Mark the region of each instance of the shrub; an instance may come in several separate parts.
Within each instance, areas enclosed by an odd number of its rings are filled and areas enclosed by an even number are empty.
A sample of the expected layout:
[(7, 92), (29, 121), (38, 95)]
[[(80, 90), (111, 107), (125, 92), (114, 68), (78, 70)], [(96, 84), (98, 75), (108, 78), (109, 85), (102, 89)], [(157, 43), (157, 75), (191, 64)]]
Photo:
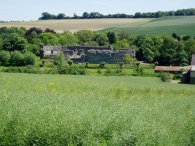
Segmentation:
[(12, 63), (9, 63), (13, 66), (23, 66), (24, 64), (24, 57), (22, 53), (18, 51), (15, 51), (11, 53), (11, 61), (10, 62)]
[(163, 73), (161, 76), (161, 80), (164, 82), (169, 82), (173, 79), (174, 75), (170, 73)]
[(97, 72), (99, 74), (101, 74), (102, 73), (101, 69), (98, 69)]
[(0, 54), (0, 66), (9, 66), (10, 62), (10, 57), (11, 59), (10, 53), (6, 51), (1, 51)]
[(70, 67), (73, 63), (73, 61), (72, 60), (68, 60), (68, 64)]
[(101, 62), (99, 66), (99, 68), (105, 68), (106, 66), (106, 62)]
[(59, 74), (64, 74), (79, 75), (86, 75), (87, 73), (86, 69), (77, 67), (78, 66), (71, 66), (64, 64), (60, 65), (57, 67), (57, 69)]
[(139, 64), (136, 64), (133, 69), (133, 75), (136, 76), (140, 76), (144, 74), (144, 70), (142, 66), (141, 68)]
[(64, 62), (65, 58), (63, 53), (59, 53), (55, 55), (53, 61), (54, 65), (59, 66), (57, 65), (62, 65)]
[(32, 53), (31, 52), (27, 52), (23, 54), (24, 56), (24, 64), (27, 65), (35, 65), (36, 60), (36, 56)]

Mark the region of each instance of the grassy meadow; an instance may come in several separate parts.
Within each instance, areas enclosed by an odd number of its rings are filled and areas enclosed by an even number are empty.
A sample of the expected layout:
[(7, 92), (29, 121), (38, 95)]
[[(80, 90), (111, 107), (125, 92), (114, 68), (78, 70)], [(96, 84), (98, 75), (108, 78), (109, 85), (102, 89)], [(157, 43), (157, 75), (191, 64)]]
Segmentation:
[(24, 27), (28, 29), (32, 27), (38, 27), (43, 29), (48, 28), (54, 29), (55, 31), (60, 33), (64, 31), (68, 31), (75, 32), (81, 30), (105, 31), (110, 31), (119, 32), (124, 31), (129, 33), (132, 35), (144, 34), (149, 35), (154, 35), (171, 34), (174, 32), (180, 35), (189, 35), (194, 36), (195, 34), (195, 16), (170, 16), (172, 17), (150, 18), (145, 18), (135, 19), (131, 18), (123, 19), (80, 19), (73, 20), (75, 19), (63, 20), (50, 20), (34, 21), (12, 22), (4, 22), (0, 23), (0, 27)]
[(73, 146), (90, 145), (105, 146), (109, 145), (114, 146), (132, 146), (136, 145), (151, 146), (184, 146), (195, 145), (195, 85), (185, 85), (173, 83), (162, 83), (159, 78), (151, 77), (136, 77), (128, 76), (124, 77), (110, 76), (87, 76), (55, 75), (12, 74), (10, 73), (0, 73), (0, 133), (0, 145), (4, 146), (13, 145), (38, 145), (42, 146), (47, 145), (66, 145)]

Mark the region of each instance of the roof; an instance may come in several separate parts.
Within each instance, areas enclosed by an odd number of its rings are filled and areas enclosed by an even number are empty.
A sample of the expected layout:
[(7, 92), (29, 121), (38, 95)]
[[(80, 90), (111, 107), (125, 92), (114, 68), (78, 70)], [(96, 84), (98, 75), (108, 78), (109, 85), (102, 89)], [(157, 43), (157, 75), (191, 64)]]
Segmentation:
[(156, 66), (155, 69), (155, 71), (180, 71), (180, 67), (174, 66)]
[(195, 65), (195, 54), (193, 54), (192, 57), (191, 65)]
[(184, 70), (182, 71), (186, 71), (190, 70), (191, 66), (180, 67), (178, 66), (156, 66), (155, 69), (155, 71), (167, 71), (174, 72), (178, 72)]

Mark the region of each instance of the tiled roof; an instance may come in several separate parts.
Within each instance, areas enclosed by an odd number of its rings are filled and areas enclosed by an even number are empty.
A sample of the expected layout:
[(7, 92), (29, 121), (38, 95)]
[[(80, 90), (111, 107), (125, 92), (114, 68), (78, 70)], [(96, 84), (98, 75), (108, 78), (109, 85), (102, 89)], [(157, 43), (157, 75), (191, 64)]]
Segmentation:
[(190, 69), (190, 67), (188, 66), (184, 67), (172, 66), (156, 66), (155, 69), (155, 71), (167, 71), (174, 72), (178, 72), (182, 70), (186, 71)]

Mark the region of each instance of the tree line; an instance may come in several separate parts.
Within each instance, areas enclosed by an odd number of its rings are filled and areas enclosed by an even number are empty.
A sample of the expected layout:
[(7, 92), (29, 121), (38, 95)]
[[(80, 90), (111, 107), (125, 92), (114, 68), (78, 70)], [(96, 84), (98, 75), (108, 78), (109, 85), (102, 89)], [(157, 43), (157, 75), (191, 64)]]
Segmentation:
[(63, 13), (59, 13), (58, 15), (51, 14), (47, 12), (44, 12), (40, 15), (43, 15), (38, 19), (41, 20), (58, 19), (85, 19), (102, 18), (157, 18), (165, 16), (190, 16), (195, 15), (195, 9), (193, 8), (189, 9), (184, 9), (173, 11), (166, 11), (150, 12), (144, 13), (138, 12), (133, 15), (123, 14), (125, 13), (119, 14), (111, 14), (105, 15), (98, 12), (94, 12), (88, 13), (89, 12), (84, 12), (82, 16), (77, 16), (79, 15), (75, 14), (71, 17), (72, 16), (67, 16)]
[[(49, 29), (43, 30), (39, 28), (31, 28), (27, 30), (24, 28), (8, 28), (4, 27), (0, 29), (0, 65), (10, 66), (21, 66), (25, 65), (34, 64), (34, 60), (32, 59), (31, 60), (32, 63), (29, 63), (30, 61), (25, 61), (25, 58), (31, 58), (35, 57), (40, 55), (41, 46), (44, 45), (71, 45), (94, 46), (112, 46), (115, 50), (123, 48), (136, 49), (136, 58), (141, 61), (144, 61), (150, 63), (154, 63), (160, 65), (171, 65), (182, 66), (190, 64), (191, 59), (191, 55), (195, 53), (195, 38), (191, 36), (180, 36), (175, 33), (171, 35), (153, 36), (140, 35), (136, 36), (132, 36), (128, 33), (124, 32), (117, 33), (113, 32), (96, 32), (88, 30), (82, 30), (74, 33), (68, 32), (61, 33), (57, 33), (53, 30)], [(6, 55), (9, 61), (2, 61), (3, 58), (4, 60)], [(21, 63), (13, 63), (19, 61)], [(16, 59), (13, 58), (19, 58), (18, 60)]]

